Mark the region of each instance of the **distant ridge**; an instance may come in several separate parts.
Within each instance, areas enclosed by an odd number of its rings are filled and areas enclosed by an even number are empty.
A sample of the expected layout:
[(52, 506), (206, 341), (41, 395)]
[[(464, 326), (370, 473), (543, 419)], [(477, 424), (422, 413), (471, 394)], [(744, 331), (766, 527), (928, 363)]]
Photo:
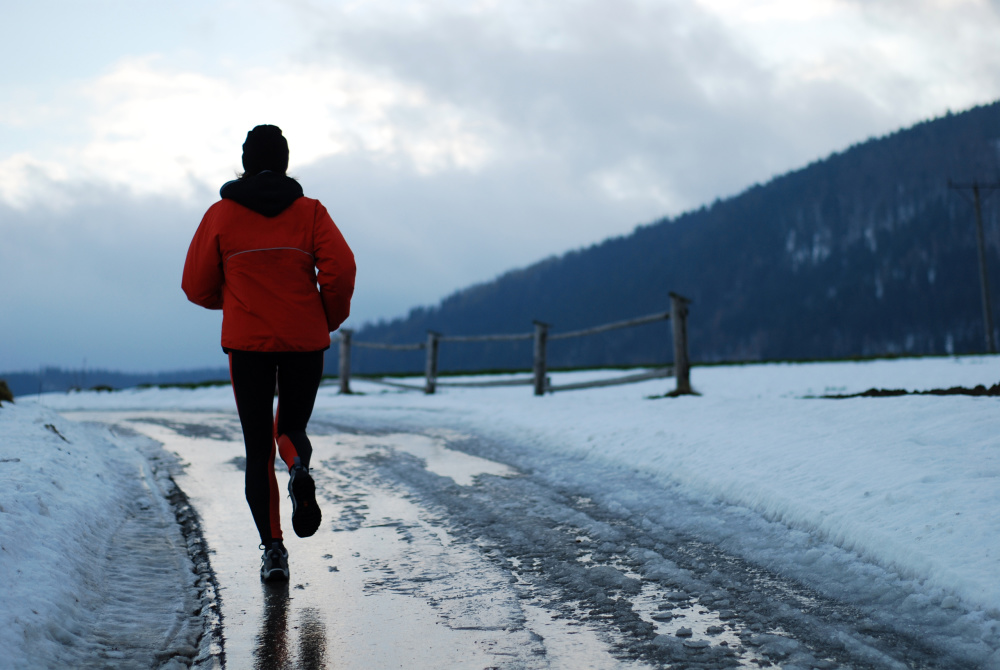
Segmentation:
[(229, 373), (227, 368), (207, 368), (156, 373), (132, 373), (118, 372), (100, 369), (72, 370), (55, 367), (47, 367), (34, 371), (0, 373), (0, 379), (6, 380), (15, 397), (43, 392), (60, 392), (72, 389), (121, 389), (146, 384), (152, 385), (175, 384), (194, 384), (213, 381), (228, 381)]
[[(904, 354), (938, 354), (982, 351), (983, 341), (972, 207), (947, 188), (948, 180), (999, 179), (1000, 101), (938, 118), (862, 143), (697, 210), (636, 228), (632, 233), (553, 257), (453, 293), (436, 306), (415, 308), (406, 317), (361, 327), (355, 339), (407, 343), (424, 339), (428, 329), (454, 334), (528, 331), (534, 318), (550, 323), (556, 332), (667, 309), (671, 289), (691, 298), (690, 345), (694, 361), (818, 358)], [(635, 364), (669, 360), (669, 326), (659, 325), (597, 337), (562, 341), (549, 352), (552, 366)], [(524, 368), (530, 363), (529, 345), (451, 345), (441, 350), (441, 369)], [(420, 354), (355, 350), (353, 365), (358, 372), (420, 370)], [(983, 212), (994, 296), (1000, 293), (1000, 232), (997, 197), (986, 202)], [(335, 348), (328, 357), (328, 371), (336, 371)]]

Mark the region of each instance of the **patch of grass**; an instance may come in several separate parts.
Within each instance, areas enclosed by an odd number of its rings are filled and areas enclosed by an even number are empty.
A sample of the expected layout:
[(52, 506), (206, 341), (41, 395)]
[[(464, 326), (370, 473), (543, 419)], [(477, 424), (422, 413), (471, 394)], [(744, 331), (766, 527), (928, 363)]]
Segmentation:
[(978, 385), (972, 388), (964, 387), (951, 387), (947, 389), (935, 389), (919, 391), (909, 391), (902, 389), (880, 389), (872, 388), (860, 393), (848, 394), (836, 394), (817, 396), (806, 396), (806, 398), (841, 399), (863, 397), (896, 397), (906, 395), (933, 395), (938, 396), (965, 395), (977, 397), (995, 397), (1000, 396), (1000, 384), (995, 384), (988, 388), (983, 385)]

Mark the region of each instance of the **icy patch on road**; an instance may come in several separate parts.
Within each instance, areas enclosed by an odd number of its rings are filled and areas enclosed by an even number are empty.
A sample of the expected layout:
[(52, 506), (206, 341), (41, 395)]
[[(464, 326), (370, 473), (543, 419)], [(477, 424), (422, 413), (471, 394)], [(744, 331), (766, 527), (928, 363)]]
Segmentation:
[(410, 433), (391, 433), (380, 435), (375, 439), (370, 436), (342, 436), (340, 440), (341, 445), (357, 441), (365, 449), (376, 447), (383, 447), (410, 454), (421, 460), (428, 471), (451, 479), (461, 486), (471, 486), (480, 475), (491, 475), (505, 477), (515, 476), (519, 473), (507, 465), (452, 449), (448, 448), (445, 439), (433, 436)]

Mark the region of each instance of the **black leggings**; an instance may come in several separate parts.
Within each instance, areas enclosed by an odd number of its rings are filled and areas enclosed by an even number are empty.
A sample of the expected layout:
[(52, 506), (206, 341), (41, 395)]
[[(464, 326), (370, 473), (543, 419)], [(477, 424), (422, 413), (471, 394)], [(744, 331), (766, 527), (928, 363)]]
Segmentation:
[[(297, 456), (303, 466), (309, 467), (312, 448), (305, 430), (312, 412), (323, 371), (324, 352), (259, 352), (229, 351), (231, 380), (244, 436), (246, 451), (245, 495), (263, 544), (267, 546), (274, 540), (282, 539), (279, 511), (280, 494), (274, 469), (275, 443), (282, 459), (290, 470)], [(278, 415), (271, 413), (277, 385)]]

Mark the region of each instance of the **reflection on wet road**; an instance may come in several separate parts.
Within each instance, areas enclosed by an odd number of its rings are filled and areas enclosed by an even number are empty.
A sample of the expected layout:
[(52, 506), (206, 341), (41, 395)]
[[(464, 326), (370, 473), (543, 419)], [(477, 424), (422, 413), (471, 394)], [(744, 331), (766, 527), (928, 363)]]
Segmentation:
[(263, 607), (263, 614), (254, 652), (254, 668), (261, 670), (294, 667), (308, 670), (326, 668), (326, 645), (327, 635), (325, 625), (317, 608), (305, 607), (298, 612), (297, 624), (289, 626), (289, 613), (291, 602), (288, 583), (274, 584), (261, 584)]

